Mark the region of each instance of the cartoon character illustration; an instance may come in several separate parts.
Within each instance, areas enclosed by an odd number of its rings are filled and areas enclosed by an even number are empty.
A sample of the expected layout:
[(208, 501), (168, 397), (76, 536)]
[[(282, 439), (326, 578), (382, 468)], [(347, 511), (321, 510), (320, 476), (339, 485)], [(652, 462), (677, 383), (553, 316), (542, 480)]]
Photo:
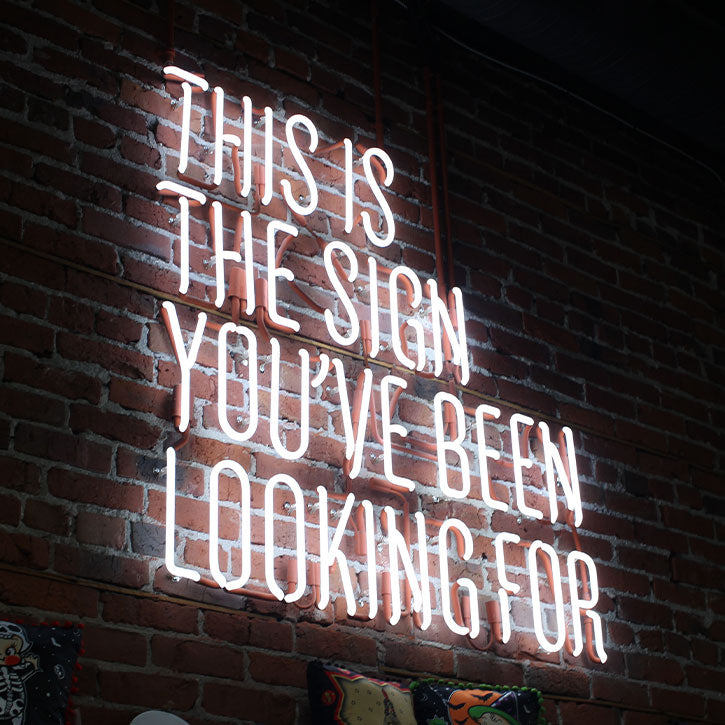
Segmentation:
[(479, 724), (504, 725), (518, 722), (514, 718), (491, 706), (498, 700), (506, 696), (494, 691), (470, 689), (471, 690), (462, 689), (453, 691), (448, 702), (450, 721), (456, 725), (475, 725)]
[(29, 654), (30, 645), (21, 626), (8, 622), (1, 622), (0, 627), (0, 723), (10, 723), (14, 725), (22, 725), (25, 721), (25, 714), (27, 698), (25, 681), (39, 670), (38, 658)]

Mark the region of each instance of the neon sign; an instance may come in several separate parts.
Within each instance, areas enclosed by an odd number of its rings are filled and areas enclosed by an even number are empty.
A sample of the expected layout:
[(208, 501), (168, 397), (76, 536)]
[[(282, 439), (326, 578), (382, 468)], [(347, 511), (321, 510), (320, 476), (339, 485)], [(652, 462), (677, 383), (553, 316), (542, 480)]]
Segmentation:
[[(189, 177), (193, 94), (210, 93), (205, 78), (171, 66), (165, 77), (182, 85), (178, 181), (161, 181), (156, 189), (179, 203), (179, 294), (188, 294), (192, 274), (189, 237), (191, 207), (207, 207), (214, 255), (215, 292), (212, 312), (232, 300), (232, 321), (217, 325), (201, 310), (189, 336), (183, 334), (175, 303), (164, 301), (162, 313), (179, 367), (180, 382), (174, 423), (188, 439), (192, 415), (192, 375), (205, 334), (215, 329), (217, 352), (217, 415), (219, 428), (230, 442), (230, 457), (214, 464), (208, 480), (210, 581), (195, 569), (176, 563), (176, 447), (167, 448), (165, 565), (171, 575), (299, 605), (309, 589), (318, 608), (325, 611), (333, 599), (343, 597), (348, 616), (376, 618), (381, 610), (392, 626), (408, 615), (422, 631), (430, 627), (436, 613), (453, 633), (476, 640), (482, 627), (481, 591), (472, 578), (452, 575), (452, 565), (473, 562), (474, 538), (470, 527), (459, 518), (432, 519), (419, 510), (411, 515), (406, 496), (421, 489), (422, 483), (404, 474), (398, 453), (435, 462), (437, 495), (453, 502), (474, 498), (473, 475), (480, 479), (480, 502), (492, 511), (517, 511), (526, 519), (558, 521), (562, 501), (578, 547), (567, 555), (563, 575), (557, 551), (543, 540), (523, 541), (517, 532), (498, 532), (493, 542), (499, 590), (485, 606), (490, 642), (512, 638), (510, 600), (521, 592), (521, 583), (509, 578), (511, 547), (525, 547), (532, 615), (529, 623), (542, 650), (553, 653), (565, 647), (576, 656), (586, 648), (591, 659), (606, 662), (601, 616), (594, 610), (600, 597), (595, 562), (579, 549), (576, 531), (583, 516), (572, 430), (564, 426), (554, 443), (547, 423), (516, 412), (507, 421), (514, 482), (514, 505), (495, 496), (487, 461), (503, 461), (501, 450), (487, 446), (487, 427), (500, 425), (501, 409), (489, 404), (465, 406), (456, 391), (470, 380), (464, 306), (461, 291), (455, 287), (446, 293), (433, 278), (422, 282), (415, 271), (401, 264), (391, 269), (344, 240), (322, 241), (305, 220), (318, 209), (320, 194), (308, 159), (340, 148), (343, 152), (345, 235), (360, 224), (374, 252), (395, 242), (395, 219), (385, 192), (395, 180), (392, 158), (383, 149), (354, 146), (351, 138), (321, 149), (315, 123), (298, 113), (286, 119), (284, 150), (291, 155), (293, 173), (279, 180), (279, 194), (291, 221), (271, 217), (266, 223), (265, 267), (255, 262), (253, 228), (274, 199), (276, 137), (272, 108), (255, 109), (246, 95), (240, 105), (241, 128), (230, 129), (224, 118), (226, 96), (220, 86), (210, 90), (213, 140), (211, 184)], [(346, 493), (340, 494), (320, 486), (305, 491), (294, 477), (281, 471), (266, 481), (262, 505), (253, 510), (249, 472), (234, 459), (234, 444), (248, 444), (265, 432), (276, 455), (286, 461), (302, 461), (310, 449), (310, 407), (328, 381), (338, 390)], [(306, 345), (295, 352), (300, 417), (293, 432), (283, 424), (281, 377), (284, 365), (279, 336), (286, 342), (302, 328), (279, 299), (284, 282), (323, 319), (329, 340), (319, 341), (328, 352), (311, 353)], [(450, 383), (433, 397), (434, 443), (396, 421), (395, 409), (409, 382), (404, 376), (418, 375)], [(297, 286), (293, 270), (284, 265), (284, 254), (303, 228), (314, 237), (326, 277), (318, 282), (332, 291), (324, 308)], [(222, 474), (239, 487), (239, 574), (231, 578), (220, 562), (219, 484)], [(245, 366), (236, 368), (234, 384), (242, 383), (245, 400), (242, 430), (230, 423), (230, 352), (243, 345)], [(209, 197), (223, 182), (227, 147), (230, 154), (235, 190), (241, 199), (255, 195), (258, 209), (245, 210)], [(549, 503), (547, 514), (527, 500), (524, 473), (542, 464)], [(352, 385), (333, 346), (363, 350), (364, 366)], [(355, 149), (363, 166), (356, 183), (366, 185), (376, 204), (355, 214)], [(382, 448), (383, 476), (362, 476), (367, 446)], [(271, 366), (266, 417), (260, 404), (260, 365)], [(367, 491), (392, 495), (401, 501), (403, 511), (368, 500)], [(263, 546), (252, 544), (252, 517), (263, 518)], [(554, 606), (542, 605), (540, 568), (546, 575)], [(278, 527), (293, 520), (293, 543), (280, 543)], [(530, 433), (540, 441), (541, 464), (530, 458)], [(256, 118), (263, 126), (262, 153), (255, 156)], [(253, 571), (252, 552), (263, 552), (263, 572)], [(362, 305), (353, 292), (366, 284), (369, 299)], [(236, 229), (231, 250), (225, 242), (225, 225)], [(331, 572), (337, 566), (341, 591), (332, 591)], [(287, 582), (279, 582), (281, 558), (287, 560)], [(244, 589), (252, 580), (265, 583), (266, 591)], [(383, 373), (376, 381), (372, 366), (384, 359)], [(260, 354), (260, 340), (271, 349), (268, 357)], [(437, 530), (437, 548), (430, 548), (431, 532)], [(282, 496), (287, 500), (282, 515), (277, 504)], [(348, 558), (351, 538), (356, 558)]]

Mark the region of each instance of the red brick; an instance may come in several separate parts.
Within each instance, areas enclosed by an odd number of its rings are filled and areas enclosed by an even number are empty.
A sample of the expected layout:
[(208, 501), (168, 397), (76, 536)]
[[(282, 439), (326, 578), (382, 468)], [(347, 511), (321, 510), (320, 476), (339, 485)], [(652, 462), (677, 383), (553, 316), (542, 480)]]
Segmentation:
[(212, 645), (197, 641), (157, 635), (152, 638), (151, 643), (152, 660), (154, 664), (175, 672), (192, 673), (233, 680), (243, 680), (245, 676), (245, 662), (242, 652), (237, 650), (230, 643), (224, 646)]

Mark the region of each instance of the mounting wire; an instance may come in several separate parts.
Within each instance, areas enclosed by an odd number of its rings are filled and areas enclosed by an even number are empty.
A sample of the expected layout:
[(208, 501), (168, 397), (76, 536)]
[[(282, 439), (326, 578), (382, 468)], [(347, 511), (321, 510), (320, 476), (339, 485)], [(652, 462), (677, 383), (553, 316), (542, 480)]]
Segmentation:
[[(580, 95), (555, 82), (491, 56), (482, 51), (472, 47), (458, 38), (454, 37), (446, 31), (436, 27), (435, 30), (442, 36), (461, 47), (474, 54), (502, 67), (555, 89), (594, 109), (640, 134), (675, 152), (710, 172), (717, 180), (721, 186), (725, 186), (723, 179), (714, 168), (680, 148), (645, 130), (622, 117), (602, 107)], [(395, 0), (396, 3), (407, 10), (410, 10), (408, 4), (402, 0)]]

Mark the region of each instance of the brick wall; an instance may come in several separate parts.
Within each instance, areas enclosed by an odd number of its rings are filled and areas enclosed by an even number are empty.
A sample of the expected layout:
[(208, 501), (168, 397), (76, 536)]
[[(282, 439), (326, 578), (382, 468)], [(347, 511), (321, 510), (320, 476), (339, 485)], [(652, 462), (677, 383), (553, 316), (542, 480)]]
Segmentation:
[[(179, 438), (170, 421), (179, 373), (159, 312), (163, 299), (176, 298), (184, 328), (194, 330), (197, 301), (214, 300), (214, 271), (206, 213), (192, 214), (191, 291), (178, 301), (178, 205), (162, 202), (155, 185), (177, 174), (181, 108), (162, 78), (167, 42), (166, 3), (38, 1), (5, 3), (2, 49), (0, 227), (2, 239), (0, 441), (3, 476), (0, 497), (0, 598), (4, 615), (84, 621), (86, 628), (79, 704), (85, 722), (127, 723), (133, 714), (154, 706), (175, 711), (192, 723), (310, 721), (305, 688), (305, 662), (321, 657), (364, 671), (404, 676), (419, 673), (539, 687), (551, 722), (634, 723), (725, 720), (723, 644), (725, 638), (723, 453), (725, 449), (722, 188), (708, 171), (540, 82), (518, 76), (443, 40), (440, 48), (456, 278), (464, 294), (472, 367), (466, 400), (496, 402), (504, 419), (517, 410), (574, 429), (584, 505), (581, 545), (598, 563), (608, 662), (541, 651), (531, 631), (528, 594), (515, 600), (513, 640), (483, 653), (441, 628), (438, 614), (430, 631), (346, 618), (340, 597), (326, 613), (257, 600), (170, 578), (163, 564), (166, 447)], [(313, 119), (325, 144), (345, 137), (373, 146), (375, 124), (368, 6), (203, 0), (175, 4), (177, 63), (224, 87), (232, 106), (245, 94), (274, 110), (279, 137), (286, 117), (300, 111)], [(195, 402), (190, 443), (179, 452), (178, 549), (186, 564), (208, 571), (208, 479), (211, 466), (225, 456), (238, 460), (251, 475), (253, 507), (271, 474), (291, 471), (310, 497), (318, 484), (342, 492), (342, 427), (335, 384), (312, 399), (312, 440), (305, 461), (287, 464), (274, 456), (264, 425), (248, 445), (229, 445), (216, 422), (215, 336), (208, 332), (192, 380)], [(427, 277), (435, 271), (423, 77), (411, 21), (393, 2), (380, 17), (385, 144), (397, 171), (388, 197), (397, 219), (396, 244), (377, 256), (383, 263), (402, 262)], [(517, 521), (517, 512), (493, 513), (476, 495), (461, 504), (437, 496), (435, 463), (401, 455), (396, 464), (421, 483), (410, 507), (464, 519), (474, 532), (477, 584), (492, 598), (498, 585), (490, 537), (503, 529), (550, 541), (564, 555), (574, 547), (567, 526)], [(324, 239), (343, 238), (369, 254), (361, 228), (343, 235), (341, 157), (332, 154), (312, 167), (323, 191), (310, 227)], [(309, 232), (305, 229), (286, 263), (322, 303), (331, 297)], [(398, 411), (402, 423), (430, 436), (432, 384), (411, 380)], [(210, 115), (208, 95), (194, 104), (192, 175), (209, 171)], [(223, 568), (236, 571), (236, 496), (228, 486), (222, 495)], [(283, 302), (308, 338), (329, 342), (323, 321), (283, 288)], [(296, 345), (283, 340), (285, 415), (296, 421)], [(491, 465), (498, 494), (513, 496), (511, 467)], [(214, 195), (243, 207), (227, 171)], [(279, 194), (259, 218), (289, 218)], [(492, 444), (509, 451), (506, 425), (491, 426)], [(381, 474), (378, 446), (366, 449), (366, 472)], [(532, 501), (544, 484), (537, 466), (527, 480)], [(261, 376), (263, 416), (268, 414), (269, 369)], [(252, 540), (260, 545), (261, 516), (254, 516)], [(359, 202), (375, 204), (367, 189), (358, 183)], [(255, 258), (264, 263), (263, 236), (255, 241)], [(377, 505), (396, 501), (361, 489)], [(354, 380), (360, 361), (344, 358)], [(292, 521), (281, 510), (279, 531)]]

